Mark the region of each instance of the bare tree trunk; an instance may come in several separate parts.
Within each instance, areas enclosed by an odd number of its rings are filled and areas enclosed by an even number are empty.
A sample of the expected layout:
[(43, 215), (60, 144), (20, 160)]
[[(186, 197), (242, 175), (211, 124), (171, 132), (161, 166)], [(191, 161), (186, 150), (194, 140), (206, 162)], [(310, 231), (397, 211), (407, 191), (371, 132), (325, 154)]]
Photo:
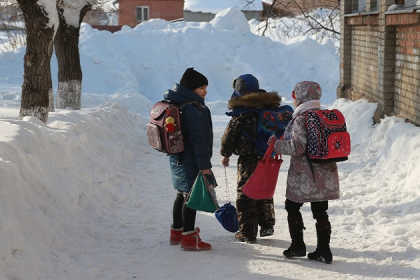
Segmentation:
[(58, 8), (59, 19), (60, 23), (54, 41), (56, 55), (58, 63), (58, 83), (56, 107), (60, 109), (71, 108), (75, 110), (81, 110), (82, 71), (80, 63), (79, 42), (80, 24), (88, 11), (93, 7), (88, 3), (80, 12), (80, 18), (78, 27), (68, 25), (64, 16), (64, 6)]
[(19, 116), (21, 119), (26, 116), (31, 116), (36, 117), (46, 123), (48, 119), (49, 95), (53, 92), (52, 85), (50, 63), (53, 50), (53, 45), (54, 27), (48, 27), (49, 20), (46, 15), (46, 12), (37, 4), (38, 0), (17, 0), (19, 6), (22, 11), (24, 16), (27, 35), (27, 47), (24, 59), (24, 79), (22, 87), (22, 92), (21, 107)]

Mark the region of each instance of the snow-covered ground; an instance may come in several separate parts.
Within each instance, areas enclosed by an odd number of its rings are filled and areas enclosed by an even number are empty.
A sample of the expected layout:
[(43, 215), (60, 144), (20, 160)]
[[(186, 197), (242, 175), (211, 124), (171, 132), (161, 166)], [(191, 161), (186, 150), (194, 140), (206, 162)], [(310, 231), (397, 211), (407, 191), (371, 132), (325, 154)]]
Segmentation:
[[(339, 58), (331, 41), (320, 44), (308, 37), (301, 37), (285, 42), (279, 42), (253, 34), (243, 15), (235, 10), (223, 10), (212, 23), (171, 23), (161, 20), (152, 20), (132, 29), (127, 28), (114, 34), (84, 25), (81, 32), (80, 45), (83, 74), (83, 109), (79, 111), (61, 110), (51, 113), (47, 125), (32, 117), (18, 120), (25, 48), (0, 54), (0, 280), (67, 279), (267, 279), (420, 279), (420, 163), (420, 129), (396, 117), (387, 117), (378, 125), (373, 125), (372, 117), (377, 105), (363, 100), (355, 102), (336, 98), (335, 92), (339, 78)], [(169, 228), (173, 201), (176, 193), (172, 186), (167, 157), (148, 146), (145, 131), (149, 111), (153, 103), (161, 99), (164, 91), (179, 80), (184, 70), (191, 65), (209, 78), (208, 106), (212, 109), (215, 138), (213, 169), (219, 183), (217, 193), (220, 205), (230, 200), (235, 204), (236, 165), (234, 159), (228, 169), (226, 179), (219, 152), (221, 135), (229, 119), (224, 113), (231, 91), (231, 81), (240, 74), (252, 72), (260, 81), (260, 85), (267, 90), (277, 90), (284, 98), (284, 104), (291, 104), (290, 92), (297, 81), (312, 80), (319, 82), (323, 89), (322, 105), (340, 109), (346, 117), (352, 140), (352, 154), (347, 162), (338, 163), (342, 195), (340, 200), (330, 202), (329, 212), (333, 230), (331, 244), (334, 262), (330, 265), (310, 261), (305, 258), (291, 260), (282, 258), (282, 252), (290, 244), (284, 205), (285, 183), (289, 159), (285, 155), (275, 196), (276, 223), (274, 236), (259, 239), (254, 245), (235, 242), (233, 234), (224, 230), (211, 213), (198, 213), (197, 220), (203, 240), (212, 244), (213, 250), (206, 252), (182, 252), (178, 246), (169, 246)], [(308, 204), (302, 208), (306, 228), (305, 238), (309, 252), (316, 246), (315, 225)], [(57, 66), (54, 58), (52, 62), (54, 88), (57, 84)]]

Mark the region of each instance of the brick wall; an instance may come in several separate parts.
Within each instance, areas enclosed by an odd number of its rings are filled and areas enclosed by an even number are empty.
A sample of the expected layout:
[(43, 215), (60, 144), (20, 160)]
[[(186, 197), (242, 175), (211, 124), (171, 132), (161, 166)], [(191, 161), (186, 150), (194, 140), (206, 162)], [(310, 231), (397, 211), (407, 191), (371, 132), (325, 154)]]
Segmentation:
[(354, 26), (351, 39), (351, 49), (352, 53), (351, 60), (351, 72), (353, 73), (351, 81), (354, 94), (362, 95), (366, 92), (370, 92), (374, 95), (373, 98), (378, 99), (377, 93), (378, 87), (377, 79), (378, 81), (378, 26)]
[(384, 115), (395, 115), (420, 125), (420, 16), (415, 9), (400, 9), (396, 11), (387, 11), (387, 7), (396, 2), (388, 0), (379, 2), (377, 11), (352, 14), (354, 1), (345, 0), (341, 2), (341, 11), (344, 11), (341, 16), (340, 82), (337, 93), (337, 97), (344, 97), (353, 99), (366, 98), (371, 101), (378, 103), (378, 109), (375, 115), (375, 121), (379, 122)]
[(127, 25), (133, 27), (140, 23), (136, 21), (136, 7), (140, 6), (144, 6), (149, 7), (149, 19), (159, 18), (167, 20), (173, 20), (178, 19), (183, 17), (183, 12), (184, 0), (119, 0), (119, 25)]
[(420, 45), (420, 25), (416, 24), (417, 25), (405, 25), (397, 27), (396, 52), (396, 63), (395, 72), (396, 76), (395, 83), (395, 93), (394, 110), (396, 114), (414, 121), (420, 124), (420, 98), (419, 92), (420, 84), (419, 73), (420, 67), (419, 63)]

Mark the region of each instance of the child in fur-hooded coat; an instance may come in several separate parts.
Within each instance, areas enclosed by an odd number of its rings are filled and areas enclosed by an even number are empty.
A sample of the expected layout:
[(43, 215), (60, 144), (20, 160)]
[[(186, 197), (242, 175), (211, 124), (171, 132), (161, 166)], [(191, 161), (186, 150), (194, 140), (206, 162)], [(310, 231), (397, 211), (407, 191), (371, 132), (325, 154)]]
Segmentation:
[[(259, 116), (259, 112), (246, 112), (232, 117), (224, 132), (221, 142), (221, 147), (222, 163), (225, 167), (229, 165), (229, 158), (232, 154), (239, 155), (237, 165), (238, 170), (237, 195), (236, 205), (237, 209), (239, 226), (239, 231), (235, 236), (238, 241), (251, 243), (255, 243), (259, 225), (261, 226), (260, 237), (272, 235), (274, 231), (273, 227), (275, 223), (274, 203), (273, 199), (255, 200), (248, 198), (242, 191), (243, 186), (254, 171), (262, 157), (255, 149), (256, 147), (255, 143), (244, 135), (243, 131), (250, 135), (255, 137)], [(281, 97), (275, 92), (267, 92), (259, 87), (258, 81), (252, 74), (243, 74), (233, 81), (233, 85), (234, 91), (231, 98), (228, 103), (228, 108), (233, 111), (246, 108), (262, 110), (272, 108), (280, 107)]]

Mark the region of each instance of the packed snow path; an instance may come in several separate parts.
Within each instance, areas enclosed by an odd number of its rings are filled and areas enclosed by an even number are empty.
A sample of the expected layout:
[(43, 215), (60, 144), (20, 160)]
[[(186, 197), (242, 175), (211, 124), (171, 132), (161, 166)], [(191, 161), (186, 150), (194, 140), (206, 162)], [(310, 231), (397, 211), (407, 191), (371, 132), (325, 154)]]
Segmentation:
[[(95, 240), (99, 243), (85, 254), (91, 256), (90, 265), (95, 277), (102, 279), (217, 279), (225, 278), (244, 279), (350, 279), (405, 278), (405, 275), (415, 275), (419, 271), (409, 265), (411, 260), (398, 259), (398, 254), (392, 252), (393, 258), (382, 246), (375, 233), (366, 232), (358, 228), (356, 233), (353, 225), (359, 221), (346, 222), (345, 214), (349, 211), (355, 211), (350, 207), (342, 210), (339, 202), (330, 202), (330, 215), (333, 231), (331, 245), (335, 261), (330, 265), (310, 261), (305, 258), (285, 259), (281, 252), (290, 245), (290, 241), (284, 204), (285, 182), (289, 160), (286, 156), (279, 175), (278, 188), (275, 195), (276, 223), (274, 236), (258, 239), (258, 243), (254, 245), (236, 242), (233, 235), (222, 228), (213, 215), (199, 212), (196, 223), (201, 229), (201, 238), (213, 245), (213, 250), (206, 252), (182, 252), (179, 246), (170, 246), (168, 241), (172, 207), (175, 193), (172, 187), (167, 156), (150, 149), (139, 149), (138, 161), (129, 166), (122, 175), (115, 178), (115, 184), (125, 184), (124, 189), (130, 189), (115, 201), (115, 209), (110, 209), (100, 217), (101, 231)], [(220, 205), (227, 201), (225, 176), (219, 153), (220, 139), (228, 120), (226, 116), (213, 116), (215, 140), (213, 170), (218, 180), (219, 186), (217, 192)], [(316, 243), (315, 227), (308, 204), (302, 208), (306, 228), (305, 235), (308, 251), (314, 250)], [(227, 171), (230, 198), (234, 204), (236, 194), (236, 157), (233, 157)]]

